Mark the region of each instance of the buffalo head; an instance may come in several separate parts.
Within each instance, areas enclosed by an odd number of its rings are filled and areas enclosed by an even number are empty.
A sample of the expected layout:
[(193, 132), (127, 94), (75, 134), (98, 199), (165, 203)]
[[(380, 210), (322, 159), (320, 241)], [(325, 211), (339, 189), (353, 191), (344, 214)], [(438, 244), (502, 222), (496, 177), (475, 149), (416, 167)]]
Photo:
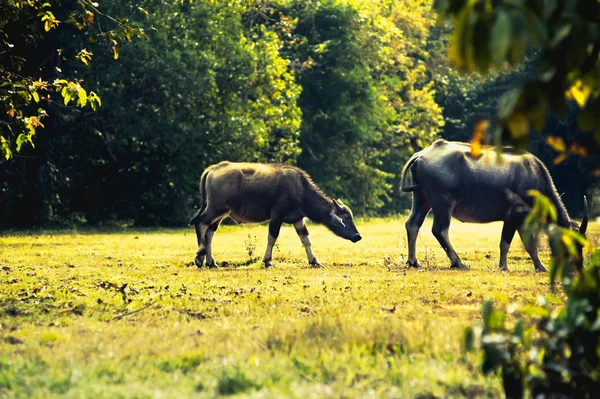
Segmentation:
[(329, 221), (324, 224), (335, 234), (343, 238), (350, 240), (355, 243), (361, 240), (362, 238), (355, 225), (353, 219), (353, 215), (349, 207), (343, 204), (340, 199), (332, 201), (332, 207)]

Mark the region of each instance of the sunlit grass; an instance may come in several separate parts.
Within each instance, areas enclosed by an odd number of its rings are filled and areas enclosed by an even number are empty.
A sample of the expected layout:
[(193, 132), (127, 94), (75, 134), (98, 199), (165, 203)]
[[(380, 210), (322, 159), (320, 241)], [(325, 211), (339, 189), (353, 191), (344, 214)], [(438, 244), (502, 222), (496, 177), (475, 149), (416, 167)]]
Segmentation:
[[(417, 244), (422, 270), (405, 270), (406, 248), (403, 218), (360, 220), (356, 223), (364, 239), (356, 244), (340, 239), (321, 226), (309, 226), (317, 257), (326, 269), (309, 269), (303, 248), (292, 227), (283, 228), (274, 256), (275, 269), (264, 270), (260, 261), (266, 242), (266, 226), (223, 226), (214, 237), (215, 259), (227, 268), (199, 270), (191, 264), (196, 249), (193, 229), (102, 231), (21, 232), (5, 234), (0, 243), (0, 397), (210, 397), (235, 394), (253, 397), (350, 397), (370, 395), (381, 397), (501, 397), (500, 379), (480, 375), (477, 354), (464, 355), (460, 346), (463, 327), (479, 322), (481, 300), (491, 296), (502, 302), (530, 302), (549, 291), (548, 275), (536, 273), (517, 236), (509, 255), (509, 272), (497, 271), (500, 224), (472, 225), (453, 222), (450, 239), (470, 271), (449, 271), (449, 261), (431, 234), (431, 220), (427, 220)], [(549, 250), (544, 244), (540, 249), (542, 261), (548, 264)], [(254, 240), (257, 248), (248, 256)], [(597, 226), (591, 225), (593, 241)]]

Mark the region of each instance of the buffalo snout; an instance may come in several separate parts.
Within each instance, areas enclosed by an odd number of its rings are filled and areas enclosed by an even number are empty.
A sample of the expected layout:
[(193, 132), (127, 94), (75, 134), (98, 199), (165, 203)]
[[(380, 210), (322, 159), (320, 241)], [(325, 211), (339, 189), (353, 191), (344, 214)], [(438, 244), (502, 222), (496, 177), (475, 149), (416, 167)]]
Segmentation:
[(362, 238), (363, 237), (359, 234), (357, 234), (355, 235), (351, 238), (351, 240), (354, 244), (355, 243), (361, 240)]

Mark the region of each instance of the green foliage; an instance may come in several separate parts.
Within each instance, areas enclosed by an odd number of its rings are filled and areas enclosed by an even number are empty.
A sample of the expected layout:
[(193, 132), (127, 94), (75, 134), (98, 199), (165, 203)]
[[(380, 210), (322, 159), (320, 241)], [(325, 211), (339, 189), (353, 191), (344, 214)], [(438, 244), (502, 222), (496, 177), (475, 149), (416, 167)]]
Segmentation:
[[(597, 1), (587, 0), (565, 2), (529, 0), (491, 3), (491, 2), (440, 0), (435, 5), (442, 22), (448, 15), (453, 17), (455, 28), (449, 51), (450, 59), (462, 70), (487, 72), (491, 67), (500, 68), (507, 62), (514, 65), (521, 61), (528, 46), (539, 51), (532, 79), (521, 86), (507, 91), (499, 101), (496, 137), (498, 143), (504, 140), (523, 147), (528, 143), (530, 128), (540, 131), (548, 124), (547, 110), (552, 109), (556, 115), (564, 115), (568, 109), (566, 99), (572, 99), (582, 109), (579, 115), (579, 128), (594, 135), (581, 134), (567, 146), (561, 137), (548, 137), (548, 143), (559, 154), (554, 163), (561, 163), (568, 153), (587, 155), (596, 151), (599, 136), (591, 122), (598, 113), (599, 78), (598, 70), (600, 6)], [(506, 311), (495, 309), (489, 300), (483, 306), (484, 324), (481, 335), (481, 345), (484, 352), (483, 372), (491, 372), (500, 368), (507, 397), (522, 398), (528, 392), (534, 397), (590, 397), (600, 384), (600, 333), (598, 327), (600, 252), (595, 253), (588, 268), (583, 270), (582, 248), (588, 244), (579, 234), (556, 225), (557, 214), (552, 204), (539, 193), (533, 193), (536, 202), (525, 223), (525, 228), (532, 237), (543, 231), (548, 235), (553, 257), (551, 263), (550, 278), (552, 289), (560, 278), (567, 300), (556, 310), (543, 298), (541, 306), (519, 308), (519, 313), (539, 318), (537, 325), (530, 326), (530, 319), (520, 319), (512, 326), (505, 322)], [(467, 330), (464, 346), (471, 347), (474, 330)]]
[(490, 67), (500, 68), (506, 63), (516, 65), (521, 61), (528, 46), (540, 52), (534, 78), (520, 87), (506, 93), (500, 102), (497, 137), (524, 147), (531, 127), (539, 132), (545, 127), (547, 109), (560, 116), (567, 112), (567, 99), (574, 100), (582, 110), (579, 119), (579, 128), (588, 135), (580, 140), (595, 142), (586, 149), (595, 151), (600, 141), (600, 124), (594, 122), (600, 113), (600, 68), (598, 61), (600, 50), (600, 4), (595, 0), (552, 1), (528, 0), (493, 2), (454, 0), (437, 0), (435, 6), (441, 22), (448, 17), (452, 17), (455, 27), (449, 51), (449, 57), (460, 70), (470, 72), (476, 70), (487, 72)]
[[(451, 68), (446, 58), (452, 32), (447, 26), (436, 27), (431, 1), (299, 1), (149, 1), (120, 2), (109, 0), (98, 6), (88, 1), (72, 4), (53, 2), (32, 17), (37, 24), (16, 24), (37, 10), (28, 5), (10, 11), (0, 27), (21, 40), (33, 32), (31, 41), (13, 40), (14, 47), (0, 54), (5, 70), (22, 65), (20, 75), (29, 79), (22, 88), (14, 78), (3, 80), (0, 95), (12, 93), (0, 106), (0, 147), (3, 163), (0, 173), (0, 223), (3, 227), (53, 223), (107, 223), (118, 221), (143, 225), (184, 223), (197, 205), (197, 180), (204, 166), (224, 160), (287, 162), (302, 166), (329, 195), (346, 200), (356, 213), (377, 214), (398, 213), (410, 206), (410, 198), (398, 191), (401, 168), (410, 156), (440, 136), (467, 141), (476, 121), (493, 117), (498, 95), (535, 71), (531, 65), (482, 77), (463, 76)], [(574, 198), (586, 183), (582, 174), (591, 169), (568, 160), (552, 171), (561, 192), (568, 185)], [(581, 153), (582, 147), (572, 145), (578, 112), (569, 112), (569, 125), (552, 121), (547, 125), (565, 140), (565, 153)], [(534, 152), (547, 162), (558, 154), (539, 148)], [(579, 190), (573, 190), (575, 171)], [(137, 34), (150, 40), (132, 40)]]
[[(510, 398), (524, 398), (529, 391), (531, 397), (580, 398), (592, 398), (600, 384), (600, 300), (600, 250), (596, 250), (591, 257), (587, 268), (576, 274), (581, 255), (580, 248), (587, 244), (584, 238), (569, 229), (561, 228), (556, 225), (556, 210), (547, 198), (538, 193), (532, 193), (535, 199), (534, 206), (529, 215), (526, 224), (529, 234), (536, 234), (542, 230), (548, 234), (553, 255), (550, 273), (550, 279), (553, 289), (557, 279), (561, 281), (566, 301), (551, 296), (541, 297), (536, 306), (509, 307), (509, 313), (515, 312), (522, 317), (511, 325), (505, 321), (506, 311), (495, 308), (491, 300), (484, 302), (482, 311), (483, 323), (481, 334), (481, 345), (484, 355), (482, 369), (486, 374), (500, 369), (506, 396)], [(465, 338), (465, 347), (472, 348), (474, 330), (468, 329)]]
[[(426, 69), (444, 55), (429, 34), (433, 21), (430, 3), (414, 0), (398, 4), (385, 0), (368, 3), (352, 1), (311, 2), (288, 0), (275, 2), (151, 1), (141, 0), (130, 3), (103, 1), (101, 14), (86, 19), (65, 6), (51, 8), (56, 21), (70, 21), (70, 30), (61, 22), (46, 41), (32, 44), (34, 50), (48, 43), (49, 54), (60, 48), (60, 77), (45, 85), (38, 99), (44, 113), (27, 119), (30, 128), (11, 141), (7, 135), (1, 144), (6, 158), (18, 148), (25, 152), (11, 161), (0, 174), (2, 224), (10, 226), (49, 222), (69, 223), (74, 220), (93, 223), (125, 219), (137, 224), (171, 224), (186, 221), (197, 201), (197, 180), (204, 166), (224, 160), (291, 162), (305, 168), (329, 195), (346, 199), (356, 212), (399, 212), (409, 201), (398, 192), (398, 176), (409, 155), (436, 139), (443, 124), (442, 109), (435, 101), (436, 78)], [(103, 18), (121, 29), (125, 40), (114, 33), (101, 38), (79, 34), (79, 29), (95, 32), (89, 24)], [(126, 15), (130, 27), (146, 33), (149, 40), (128, 42), (132, 32), (105, 15)], [(30, 147), (32, 131), (44, 124), (44, 134)], [(24, 65), (33, 69), (39, 60), (29, 56)], [(59, 97), (46, 105), (46, 91)], [(43, 120), (46, 108), (51, 117)]]
[[(89, 0), (78, 1), (77, 6), (64, 6), (60, 1), (32, 0), (16, 0), (5, 2), (0, 6), (0, 134), (3, 155), (0, 159), (0, 164), (12, 157), (14, 148), (19, 153), (23, 144), (28, 143), (33, 147), (33, 138), (39, 128), (45, 128), (41, 120), (48, 116), (47, 109), (53, 108), (53, 104), (64, 103), (65, 107), (72, 101), (78, 107), (84, 108), (88, 103), (94, 110), (100, 103), (98, 96), (92, 92), (88, 93), (82, 86), (82, 81), (78, 78), (62, 79), (62, 67), (67, 59), (61, 49), (49, 44), (64, 25), (76, 27), (80, 31), (85, 30), (85, 37), (92, 42), (110, 42), (115, 48), (120, 40), (131, 41), (133, 37), (145, 37), (144, 31), (131, 25), (127, 19), (116, 19), (101, 12), (96, 3)], [(92, 53), (84, 48), (74, 57), (86, 65), (92, 60)], [(40, 54), (35, 54), (32, 49), (45, 47)], [(95, 26), (104, 23), (104, 28), (100, 29)], [(58, 19), (59, 14), (65, 17)], [(55, 93), (59, 93), (58, 99)]]
[(217, 384), (217, 393), (220, 395), (227, 395), (225, 396), (233, 395), (251, 390), (260, 389), (261, 385), (251, 379), (239, 368), (233, 368), (231, 369), (223, 370), (222, 374), (219, 378)]
[[(298, 143), (300, 111), (296, 103), (300, 91), (288, 62), (279, 53), (281, 42), (277, 35), (263, 26), (245, 27), (243, 17), (250, 10), (240, 2), (220, 3), (197, 1), (192, 3), (164, 1), (124, 5), (117, 1), (106, 1), (101, 4), (106, 13), (130, 15), (132, 24), (147, 32), (149, 40), (124, 42), (119, 46), (119, 61), (113, 61), (114, 54), (103, 50), (104, 42), (87, 43), (86, 38), (68, 32), (58, 36), (65, 54), (94, 55), (94, 64), (76, 63), (63, 67), (64, 73), (90, 83), (97, 94), (87, 93), (60, 81), (65, 103), (85, 103), (97, 105), (101, 96), (103, 106), (94, 114), (71, 109), (63, 111), (52, 130), (30, 155), (47, 158), (52, 165), (51, 174), (39, 169), (44, 178), (32, 177), (21, 183), (16, 176), (12, 186), (16, 193), (24, 190), (16, 185), (33, 186), (43, 196), (52, 193), (35, 212), (41, 220), (78, 211), (89, 222), (95, 223), (109, 219), (129, 219), (138, 224), (165, 224), (180, 223), (188, 219), (193, 206), (197, 205), (198, 177), (205, 166), (224, 160), (293, 162), (300, 151)], [(136, 9), (140, 4), (152, 17), (148, 18)], [(85, 54), (78, 50), (85, 46)]]

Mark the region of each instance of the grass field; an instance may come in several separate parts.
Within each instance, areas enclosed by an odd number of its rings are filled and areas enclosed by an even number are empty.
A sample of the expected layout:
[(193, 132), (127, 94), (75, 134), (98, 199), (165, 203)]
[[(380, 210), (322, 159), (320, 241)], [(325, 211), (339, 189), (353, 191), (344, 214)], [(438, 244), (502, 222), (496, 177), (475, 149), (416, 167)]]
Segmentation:
[[(301, 244), (292, 227), (283, 227), (274, 255), (274, 269), (264, 270), (258, 258), (263, 254), (267, 233), (266, 226), (223, 226), (214, 237), (215, 259), (226, 267), (199, 270), (191, 264), (196, 250), (193, 229), (14, 232), (0, 236), (0, 397), (157, 397), (166, 398), (223, 396), (321, 398), (354, 397), (502, 397), (499, 377), (480, 374), (478, 354), (464, 355), (461, 347), (462, 329), (479, 322), (481, 300), (492, 296), (502, 303), (528, 303), (549, 291), (548, 274), (536, 274), (517, 236), (509, 255), (509, 272), (497, 271), (500, 224), (476, 225), (453, 222), (450, 235), (454, 246), (470, 271), (454, 271), (430, 231), (431, 219), (426, 220), (417, 245), (422, 270), (405, 270), (406, 248), (404, 218), (357, 220), (363, 240), (356, 244), (340, 239), (321, 226), (309, 225), (316, 255), (325, 269), (308, 268)], [(540, 245), (541, 259), (548, 266), (549, 247)], [(590, 226), (593, 242), (598, 234), (597, 225)]]

